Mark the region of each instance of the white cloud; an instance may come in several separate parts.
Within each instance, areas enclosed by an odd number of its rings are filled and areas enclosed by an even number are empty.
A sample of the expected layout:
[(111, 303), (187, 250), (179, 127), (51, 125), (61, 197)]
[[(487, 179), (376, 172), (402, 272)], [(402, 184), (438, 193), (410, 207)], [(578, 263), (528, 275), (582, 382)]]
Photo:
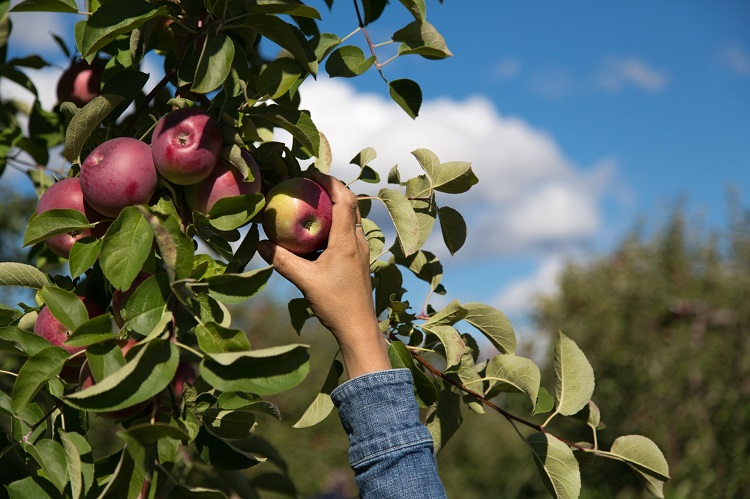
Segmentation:
[(750, 54), (743, 47), (736, 43), (728, 43), (721, 48), (718, 53), (718, 57), (721, 64), (736, 74), (744, 76), (750, 76)]
[[(359, 94), (347, 82), (321, 78), (320, 81), (305, 83), (301, 92), (304, 108), (311, 110), (313, 119), (330, 141), (334, 154), (333, 174), (350, 181), (358, 169), (346, 163), (364, 147), (373, 146), (379, 155), (372, 165), (384, 174), (393, 164), (398, 164), (402, 180), (420, 174), (419, 164), (408, 152), (418, 148), (429, 148), (443, 161), (470, 161), (480, 181), (468, 194), (456, 195), (438, 194), (438, 204), (454, 207), (464, 215), (469, 228), (469, 237), (465, 246), (455, 258), (493, 258), (524, 253), (533, 250), (567, 246), (595, 234), (601, 223), (599, 200), (613, 188), (615, 171), (611, 163), (597, 165), (584, 171), (566, 158), (552, 137), (518, 118), (501, 115), (485, 97), (473, 97), (460, 101), (441, 99), (424, 102), (419, 117), (413, 121), (383, 94)], [(429, 247), (442, 257), (442, 243), (437, 242)]]
[(511, 316), (526, 315), (535, 308), (535, 302), (538, 297), (545, 295), (553, 295), (558, 292), (558, 278), (565, 265), (565, 260), (558, 256), (553, 256), (541, 261), (534, 273), (512, 282), (502, 289), (489, 303)]
[(641, 60), (633, 57), (627, 58), (613, 58), (606, 59), (604, 66), (595, 78), (595, 84), (600, 88), (612, 92), (619, 92), (625, 87), (629, 85), (651, 92), (658, 92), (664, 89), (669, 81), (667, 75), (663, 72), (651, 67)]

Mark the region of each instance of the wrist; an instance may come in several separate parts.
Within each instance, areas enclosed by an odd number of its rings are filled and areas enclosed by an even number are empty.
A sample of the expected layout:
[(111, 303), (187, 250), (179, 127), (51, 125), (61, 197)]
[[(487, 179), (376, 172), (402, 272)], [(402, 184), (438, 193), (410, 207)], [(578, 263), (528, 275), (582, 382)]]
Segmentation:
[(387, 350), (387, 343), (378, 330), (376, 335), (361, 336), (355, 341), (344, 344), (340, 343), (341, 350), (348, 377), (351, 379), (366, 374), (373, 372), (391, 369), (391, 365)]

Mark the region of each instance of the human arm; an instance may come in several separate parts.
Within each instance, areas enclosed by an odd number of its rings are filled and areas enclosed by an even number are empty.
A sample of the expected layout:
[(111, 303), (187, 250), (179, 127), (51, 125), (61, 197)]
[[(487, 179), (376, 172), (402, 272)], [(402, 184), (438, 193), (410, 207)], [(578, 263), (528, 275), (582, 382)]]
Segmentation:
[(444, 498), (445, 493), (437, 472), (431, 436), (419, 419), (419, 410), (413, 392), (411, 373), (406, 369), (391, 369), (385, 340), (379, 329), (372, 296), (369, 268), (369, 250), (363, 230), (355, 225), (361, 222), (355, 195), (335, 178), (325, 175), (316, 175), (312, 178), (327, 190), (333, 202), (333, 219), (327, 248), (312, 262), (267, 241), (262, 241), (258, 248), (262, 257), (300, 289), (322, 324), (332, 332), (339, 345), (350, 380), (335, 389), (331, 395), (350, 441), (349, 459), (363, 498)]

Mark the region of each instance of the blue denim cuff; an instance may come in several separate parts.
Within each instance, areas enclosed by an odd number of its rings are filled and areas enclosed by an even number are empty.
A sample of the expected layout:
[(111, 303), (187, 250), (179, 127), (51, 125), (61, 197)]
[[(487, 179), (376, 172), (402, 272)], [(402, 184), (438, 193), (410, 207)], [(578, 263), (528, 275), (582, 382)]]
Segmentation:
[(413, 392), (413, 383), (411, 373), (408, 369), (393, 369), (371, 373), (349, 380), (332, 391), (331, 397), (338, 410), (343, 427), (349, 436), (350, 444), (349, 458), (353, 468), (364, 465), (368, 461), (385, 453), (396, 452), (413, 446), (424, 445), (432, 446), (432, 438), (425, 426), (419, 421), (419, 410)]

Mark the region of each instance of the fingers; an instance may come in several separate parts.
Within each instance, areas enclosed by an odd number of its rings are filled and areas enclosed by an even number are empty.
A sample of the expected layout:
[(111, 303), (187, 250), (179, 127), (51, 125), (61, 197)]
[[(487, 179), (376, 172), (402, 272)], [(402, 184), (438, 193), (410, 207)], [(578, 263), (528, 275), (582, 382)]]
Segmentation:
[(308, 273), (308, 266), (312, 263), (298, 256), (282, 247), (275, 244), (270, 241), (265, 240), (258, 243), (257, 250), (261, 257), (268, 263), (273, 266), (275, 270), (293, 284), (299, 288), (303, 287), (303, 280)]
[(326, 189), (333, 203), (333, 214), (331, 231), (329, 237), (329, 246), (341, 242), (343, 238), (349, 238), (353, 230), (360, 230), (354, 225), (361, 223), (361, 217), (359, 211), (356, 195), (344, 185), (334, 177), (325, 174), (315, 173), (312, 178)]

